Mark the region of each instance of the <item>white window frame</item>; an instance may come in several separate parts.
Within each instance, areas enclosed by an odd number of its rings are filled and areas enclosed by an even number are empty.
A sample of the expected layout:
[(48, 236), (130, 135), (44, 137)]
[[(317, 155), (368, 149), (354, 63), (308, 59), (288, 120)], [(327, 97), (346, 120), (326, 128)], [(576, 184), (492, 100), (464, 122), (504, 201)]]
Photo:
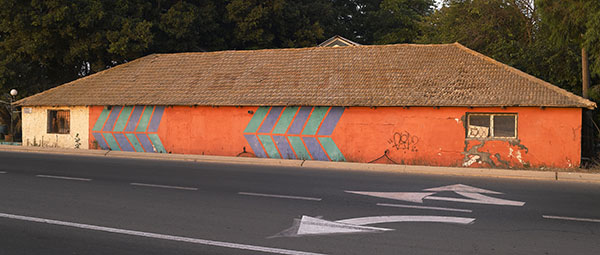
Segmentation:
[[(467, 113), (467, 117), (466, 136), (467, 139), (479, 140), (486, 139), (518, 139), (518, 113)], [(495, 136), (494, 131), (494, 116), (513, 116), (515, 121), (514, 122), (515, 126), (514, 127), (514, 136), (510, 137), (505, 137)], [(489, 136), (483, 137), (476, 137), (471, 136), (471, 126), (470, 124), (471, 116), (489, 116), (490, 118)]]

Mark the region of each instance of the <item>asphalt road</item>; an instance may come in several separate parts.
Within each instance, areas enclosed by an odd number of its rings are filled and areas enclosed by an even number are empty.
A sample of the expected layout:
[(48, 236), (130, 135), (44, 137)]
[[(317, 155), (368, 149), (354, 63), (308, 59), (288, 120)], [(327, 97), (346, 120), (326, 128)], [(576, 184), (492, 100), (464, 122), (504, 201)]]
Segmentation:
[(0, 158), (0, 254), (326, 254), (600, 254), (600, 184), (468, 177), (398, 174), (281, 167), (253, 166), (52, 155), (2, 152)]

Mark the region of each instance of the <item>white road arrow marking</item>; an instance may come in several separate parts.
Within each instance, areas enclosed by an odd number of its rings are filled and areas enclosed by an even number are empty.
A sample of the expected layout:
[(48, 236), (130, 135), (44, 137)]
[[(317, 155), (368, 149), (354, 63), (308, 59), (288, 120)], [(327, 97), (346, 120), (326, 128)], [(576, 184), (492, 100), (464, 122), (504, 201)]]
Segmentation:
[(429, 191), (440, 192), (444, 191), (461, 192), (477, 193), (498, 194), (503, 194), (503, 193), (474, 187), (466, 185), (460, 184), (454, 184), (456, 185), (451, 185), (433, 188), (426, 189), (423, 191)]
[(374, 227), (364, 226), (362, 225), (399, 222), (432, 222), (445, 223), (466, 224), (470, 224), (474, 222), (474, 218), (436, 216), (402, 215), (395, 215), (393, 216), (385, 216), (363, 217), (334, 221), (330, 221), (308, 216), (302, 216), (301, 220), (296, 220), (292, 227), (274, 236), (274, 237), (287, 236), (323, 235), (359, 233), (368, 233), (389, 231), (393, 231), (394, 229)]
[(379, 216), (369, 217), (355, 218), (343, 220), (339, 220), (335, 222), (341, 223), (357, 225), (361, 225), (376, 224), (392, 222), (432, 222), (445, 223), (468, 224), (472, 223), (476, 220), (473, 218), (456, 217), (442, 216), (432, 216), (410, 215), (402, 215), (398, 216)]
[(463, 198), (445, 197), (432, 196), (436, 192), (378, 192), (356, 191), (345, 191), (350, 193), (370, 196), (391, 199), (411, 202), (422, 203), (424, 199), (433, 200), (458, 202), (495, 205), (519, 206), (523, 206), (525, 202), (502, 199), (488, 196), (479, 193), (497, 194), (501, 194), (503, 193), (478, 188), (460, 184), (452, 185), (427, 189), (424, 191), (434, 191), (438, 192), (445, 191), (452, 191), (462, 196), (467, 197), (467, 199)]
[(354, 191), (346, 191), (344, 192), (363, 195), (385, 198), (406, 201), (418, 203), (423, 203), (423, 199), (428, 196), (435, 194), (435, 192), (374, 192)]
[(329, 221), (308, 216), (302, 216), (296, 235), (307, 235), (330, 234), (352, 233), (369, 232), (375, 232), (390, 231), (394, 229), (392, 229), (363, 226), (337, 222)]
[(396, 207), (405, 208), (419, 209), (426, 210), (438, 210), (445, 211), (462, 212), (471, 213), (472, 211), (473, 210), (464, 209), (448, 208), (440, 207), (420, 206), (413, 205), (395, 204), (381, 203), (377, 203), (378, 206)]

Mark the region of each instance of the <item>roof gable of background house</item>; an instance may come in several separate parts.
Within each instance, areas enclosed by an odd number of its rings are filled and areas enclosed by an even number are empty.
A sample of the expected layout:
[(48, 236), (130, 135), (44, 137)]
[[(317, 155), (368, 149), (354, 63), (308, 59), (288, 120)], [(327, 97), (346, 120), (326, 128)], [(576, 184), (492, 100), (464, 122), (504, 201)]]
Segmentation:
[(337, 106), (469, 106), (476, 107), (499, 106), (573, 107), (594, 108), (594, 103), (471, 50), (459, 43), (438, 45), (414, 45), (408, 44), (347, 47), (317, 47), (309, 48), (227, 51), (196, 53), (153, 54), (71, 82), (18, 101), (17, 105), (32, 106), (121, 105), (198, 105), (221, 106), (282, 106), (286, 105)]
[(348, 46), (360, 46), (361, 44), (355, 42), (338, 35), (336, 35), (332, 37), (323, 42), (318, 45), (320, 47), (329, 47)]

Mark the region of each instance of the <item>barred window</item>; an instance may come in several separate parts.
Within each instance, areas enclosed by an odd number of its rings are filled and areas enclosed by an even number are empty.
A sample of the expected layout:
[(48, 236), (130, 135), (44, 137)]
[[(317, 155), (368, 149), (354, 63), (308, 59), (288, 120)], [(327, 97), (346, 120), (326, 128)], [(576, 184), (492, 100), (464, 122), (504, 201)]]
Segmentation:
[(467, 138), (477, 138), (481, 139), (490, 138), (517, 138), (517, 114), (485, 114), (475, 113), (473, 114), (468, 114)]
[(70, 134), (70, 110), (48, 110), (47, 127), (47, 133), (52, 134), (50, 133), (57, 134)]

